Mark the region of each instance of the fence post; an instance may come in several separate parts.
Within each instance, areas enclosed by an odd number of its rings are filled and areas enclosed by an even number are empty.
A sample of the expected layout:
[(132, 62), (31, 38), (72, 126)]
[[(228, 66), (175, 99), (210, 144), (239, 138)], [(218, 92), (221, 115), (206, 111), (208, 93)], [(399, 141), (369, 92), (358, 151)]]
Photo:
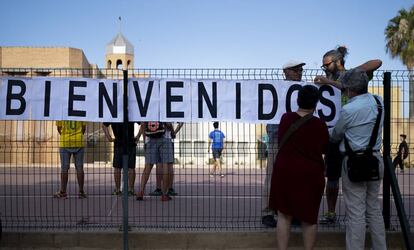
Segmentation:
[(385, 171), (384, 170), (383, 187), (383, 215), (385, 227), (386, 229), (390, 229), (390, 174), (391, 166), (389, 166), (387, 157), (390, 156), (391, 150), (391, 137), (390, 139), (391, 131), (390, 127), (391, 119), (391, 72), (385, 72), (383, 79), (383, 85), (384, 107), (384, 120), (383, 125), (384, 123), (383, 132), (383, 155)]
[(410, 231), (410, 226), (407, 218), (398, 183), (391, 158), (390, 151), (390, 120), (391, 96), (390, 98), (391, 90), (391, 72), (384, 72), (384, 106), (385, 111), (384, 118), (384, 140), (383, 153), (385, 171), (384, 172), (383, 191), (384, 211), (383, 209), (384, 219), (385, 225), (387, 229), (390, 229), (390, 186), (392, 191), (395, 205), (399, 219), (400, 224), (404, 239), (405, 245), (408, 250), (414, 249), (414, 241)]
[(124, 138), (124, 142), (122, 148), (122, 158), (123, 180), (123, 192), (122, 196), (123, 214), (123, 250), (129, 250), (128, 241), (128, 183), (128, 143), (128, 113), (128, 71), (123, 69), (123, 124), (125, 129), (123, 134)]

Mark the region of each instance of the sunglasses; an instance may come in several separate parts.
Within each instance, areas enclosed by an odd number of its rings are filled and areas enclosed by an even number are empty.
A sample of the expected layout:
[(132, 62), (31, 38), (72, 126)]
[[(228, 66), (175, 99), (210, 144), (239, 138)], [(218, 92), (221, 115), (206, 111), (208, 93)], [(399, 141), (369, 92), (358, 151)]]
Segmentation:
[(336, 61), (331, 61), (331, 62), (324, 64), (321, 66), (321, 69), (325, 71), (328, 69), (329, 65), (335, 62)]

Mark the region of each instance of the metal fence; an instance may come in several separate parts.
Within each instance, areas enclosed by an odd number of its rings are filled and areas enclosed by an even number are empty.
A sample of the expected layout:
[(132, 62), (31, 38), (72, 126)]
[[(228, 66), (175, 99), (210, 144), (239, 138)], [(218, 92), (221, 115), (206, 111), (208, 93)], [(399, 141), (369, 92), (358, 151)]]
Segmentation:
[[(88, 123), (85, 138), (85, 152), (84, 162), (86, 199), (78, 199), (76, 175), (73, 163), (69, 171), (68, 198), (64, 200), (53, 198), (53, 194), (59, 190), (60, 180), (59, 138), (54, 121), (0, 121), (0, 212), (4, 231), (41, 230), (111, 230), (119, 228), (123, 220), (122, 196), (111, 195), (114, 188), (112, 161), (113, 145), (105, 139), (100, 123)], [(178, 195), (170, 202), (160, 202), (160, 196), (148, 196), (156, 187), (156, 166), (152, 171), (143, 201), (136, 201), (134, 197), (128, 197), (128, 222), (133, 230), (206, 230), (210, 231), (225, 230), (262, 230), (266, 228), (261, 224), (262, 211), (264, 207), (263, 184), (266, 173), (266, 137), (265, 126), (260, 124), (232, 123), (220, 123), (221, 130), (226, 134), (227, 149), (223, 157), (223, 177), (219, 176), (210, 177), (211, 156), (208, 152), (208, 134), (213, 128), (210, 123), (186, 123), (174, 141), (174, 188)], [(244, 80), (284, 80), (282, 69), (140, 69), (128, 70), (128, 77), (190, 78)], [(393, 157), (398, 147), (400, 134), (406, 134), (408, 143), (414, 142), (414, 124), (408, 114), (408, 96), (409, 73), (405, 71), (392, 71), (391, 106), (391, 146)], [(123, 79), (122, 70), (76, 69), (0, 69), (0, 76), (32, 77), (36, 76)], [(410, 155), (405, 161), (405, 171), (396, 170), (398, 182), (410, 224), (414, 226), (414, 147), (410, 145)], [(345, 225), (344, 203), (340, 191), (337, 206), (338, 223), (328, 226), (321, 226), (319, 230), (343, 230)], [(139, 189), (144, 163), (144, 143), (140, 141), (137, 147), (135, 191)], [(383, 71), (376, 71), (370, 83), (370, 92), (383, 95)], [(390, 217), (391, 229), (399, 230), (399, 224), (394, 204), (391, 203)], [(311, 82), (315, 76), (325, 74), (320, 70), (304, 70), (302, 80)], [(322, 198), (320, 215), (327, 210), (326, 199)], [(135, 134), (140, 126), (136, 125)]]

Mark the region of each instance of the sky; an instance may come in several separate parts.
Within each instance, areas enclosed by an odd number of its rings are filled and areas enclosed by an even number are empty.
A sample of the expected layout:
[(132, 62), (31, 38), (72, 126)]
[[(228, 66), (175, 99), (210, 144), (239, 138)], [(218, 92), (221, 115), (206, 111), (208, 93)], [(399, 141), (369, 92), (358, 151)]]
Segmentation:
[[(320, 68), (323, 54), (339, 45), (345, 45), (350, 50), (346, 62), (346, 67), (351, 68), (371, 59), (377, 58), (383, 61), (382, 69), (407, 69), (398, 59), (393, 59), (386, 53), (384, 31), (389, 20), (396, 15), (399, 9), (414, 6), (413, 0), (351, 0), (347, 1), (327, 0), (295, 0), (287, 1), (265, 0), (123, 0), (75, 0), (67, 1), (45, 0), (34, 1), (12, 0), (0, 0), (0, 31), (0, 46), (61, 47), (70, 47), (82, 49), (90, 63), (96, 64), (102, 69), (105, 64), (105, 45), (121, 31), (135, 47), (135, 68), (279, 68), (289, 60), (300, 60), (307, 63), (306, 68)], [(117, 18), (121, 16), (121, 24)]]

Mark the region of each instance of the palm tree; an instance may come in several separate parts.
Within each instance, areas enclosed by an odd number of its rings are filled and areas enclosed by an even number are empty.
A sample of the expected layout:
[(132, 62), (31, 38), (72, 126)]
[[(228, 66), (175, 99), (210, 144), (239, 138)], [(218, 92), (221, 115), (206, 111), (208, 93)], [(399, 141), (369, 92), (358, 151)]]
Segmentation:
[(408, 10), (403, 9), (399, 10), (398, 15), (393, 18), (389, 20), (388, 25), (385, 30), (386, 42), (386, 52), (390, 54), (392, 58), (399, 58), (402, 62), (407, 68), (409, 72), (409, 110), (410, 118), (414, 118), (414, 71), (413, 73), (414, 65), (414, 6), (413, 6)]

